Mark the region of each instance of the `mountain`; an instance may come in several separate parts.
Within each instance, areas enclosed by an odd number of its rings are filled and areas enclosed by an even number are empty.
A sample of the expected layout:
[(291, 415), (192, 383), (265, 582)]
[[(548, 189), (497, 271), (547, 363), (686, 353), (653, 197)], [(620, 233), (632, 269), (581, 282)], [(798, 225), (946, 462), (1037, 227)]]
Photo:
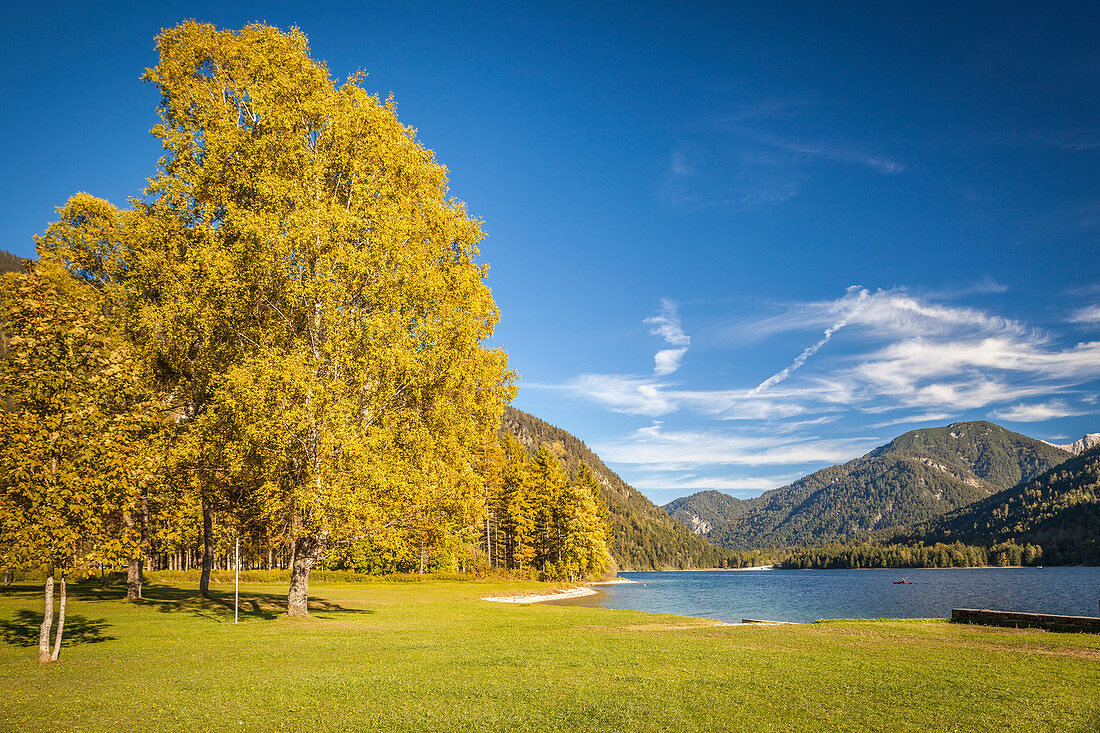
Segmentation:
[(743, 500), (715, 490), (709, 490), (696, 493), (689, 496), (676, 499), (664, 506), (664, 510), (672, 517), (697, 534), (709, 536), (715, 527), (723, 527), (733, 520), (751, 509), (754, 505), (753, 500)]
[(554, 452), (561, 455), (571, 471), (583, 460), (592, 470), (600, 486), (600, 497), (608, 506), (611, 529), (609, 548), (621, 570), (650, 570), (724, 567), (737, 564), (734, 554), (694, 534), (651, 502), (612, 471), (583, 442), (568, 432), (512, 407), (507, 407), (502, 422), (502, 432), (514, 436), (530, 450), (535, 452), (541, 444), (549, 445)]
[(981, 420), (909, 432), (853, 461), (819, 470), (790, 484), (741, 502), (696, 501), (698, 494), (670, 503), (666, 508), (687, 526), (710, 525), (706, 535), (715, 544), (738, 549), (820, 545), (864, 536), (892, 534), (962, 507), (1042, 473), (1070, 457), (1066, 451)]
[(1100, 562), (1100, 445), (1076, 456), (1030, 480), (927, 523), (905, 537), (905, 541), (921, 541), (926, 544), (961, 541), (966, 544), (989, 545), (1012, 541), (1019, 545), (1034, 544), (1043, 547), (1042, 562), (1049, 564)]
[(1091, 433), (1085, 435), (1080, 439), (1072, 443), (1063, 445), (1048, 443), (1054, 447), (1059, 448), (1075, 455), (1079, 455), (1084, 452), (1093, 448), (1100, 446), (1100, 433)]

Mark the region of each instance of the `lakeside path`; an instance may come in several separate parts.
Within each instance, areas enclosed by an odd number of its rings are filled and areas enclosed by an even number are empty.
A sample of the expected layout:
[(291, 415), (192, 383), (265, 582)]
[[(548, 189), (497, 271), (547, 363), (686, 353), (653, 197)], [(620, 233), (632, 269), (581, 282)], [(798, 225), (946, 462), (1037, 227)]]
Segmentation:
[(239, 730), (382, 731), (746, 731), (991, 732), (1096, 730), (1100, 717), (1100, 636), (951, 625), (943, 621), (843, 621), (785, 626), (719, 625), (704, 619), (638, 612), (535, 604), (485, 603), (483, 596), (544, 594), (555, 587), (533, 582), (423, 580), (416, 582), (374, 582), (312, 585), (309, 620), (282, 616), (286, 584), (242, 585), (240, 625), (233, 625), (233, 586), (212, 584), (213, 600), (197, 599), (195, 584), (148, 584), (144, 601), (125, 602), (124, 587), (70, 584), (66, 639), (59, 663), (39, 667), (34, 661), (42, 592), (38, 584), (15, 585), (0, 595), (0, 730), (147, 731)]

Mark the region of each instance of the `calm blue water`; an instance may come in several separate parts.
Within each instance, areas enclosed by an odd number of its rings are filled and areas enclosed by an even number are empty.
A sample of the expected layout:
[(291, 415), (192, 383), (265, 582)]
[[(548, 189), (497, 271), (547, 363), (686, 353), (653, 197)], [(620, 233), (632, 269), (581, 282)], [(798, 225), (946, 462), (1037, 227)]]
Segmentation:
[[(619, 573), (637, 583), (598, 587), (597, 595), (557, 602), (561, 605), (579, 605), (704, 617), (735, 623), (745, 618), (798, 622), (832, 618), (947, 618), (953, 608), (978, 608), (1094, 616), (1100, 615), (1100, 567), (1058, 567), (1054, 568), (1015, 568), (709, 571)], [(907, 575), (912, 585), (892, 584)]]

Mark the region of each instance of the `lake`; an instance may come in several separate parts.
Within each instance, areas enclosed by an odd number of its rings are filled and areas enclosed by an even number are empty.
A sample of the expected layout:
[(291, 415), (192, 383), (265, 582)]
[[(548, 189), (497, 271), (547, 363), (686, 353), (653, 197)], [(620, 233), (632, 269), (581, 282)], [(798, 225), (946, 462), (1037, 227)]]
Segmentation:
[[(1093, 616), (1100, 615), (1100, 567), (1018, 568), (694, 571), (662, 572), (623, 572), (618, 575), (635, 583), (597, 586), (597, 595), (560, 601), (555, 604), (625, 609), (711, 618), (728, 622), (740, 622), (743, 618), (797, 622), (836, 618), (948, 618), (952, 608), (977, 608)], [(896, 585), (892, 582), (907, 576), (912, 584)]]

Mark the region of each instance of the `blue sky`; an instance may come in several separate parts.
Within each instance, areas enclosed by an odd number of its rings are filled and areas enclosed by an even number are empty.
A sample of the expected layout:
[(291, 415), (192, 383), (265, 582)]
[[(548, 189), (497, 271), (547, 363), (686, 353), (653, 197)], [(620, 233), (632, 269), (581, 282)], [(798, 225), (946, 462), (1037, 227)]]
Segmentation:
[(848, 460), (910, 429), (985, 418), (1035, 437), (1065, 442), (1100, 429), (1100, 50), (1100, 9), (1090, 3), (899, 3), (537, 4), (237, 3), (232, 6), (163, 3), (23, 4), (0, 15), (3, 110), (0, 114), (0, 248), (25, 255), (68, 195), (84, 190), (120, 204), (139, 191), (160, 153), (150, 134), (157, 97), (138, 77), (154, 61), (153, 36), (187, 17), (235, 28), (254, 20), (301, 28), (337, 77), (364, 69), (367, 88), (396, 98), (400, 115), (451, 170), (451, 192), (486, 222), (482, 254), (503, 319), (496, 335), (521, 377), (517, 406), (577, 434), (632, 483), (659, 503), (708, 487), (747, 497), (828, 464)]

